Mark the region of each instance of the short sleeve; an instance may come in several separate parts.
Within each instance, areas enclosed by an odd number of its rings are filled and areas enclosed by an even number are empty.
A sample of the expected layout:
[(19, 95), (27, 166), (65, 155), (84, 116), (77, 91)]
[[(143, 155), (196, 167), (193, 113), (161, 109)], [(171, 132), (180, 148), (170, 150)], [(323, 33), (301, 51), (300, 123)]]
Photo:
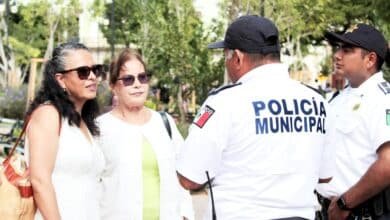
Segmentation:
[(228, 139), (229, 121), (228, 112), (217, 98), (216, 96), (214, 99), (208, 99), (203, 105), (194, 120), (190, 128), (188, 136), (186, 139), (179, 155), (177, 169), (180, 174), (190, 180), (199, 184), (203, 184), (207, 181), (206, 172), (207, 170), (211, 178), (214, 177), (218, 171), (221, 163), (222, 153)]
[(377, 101), (381, 102), (375, 105), (374, 105), (372, 114), (369, 115), (369, 118), (367, 118), (368, 126), (368, 131), (370, 135), (370, 139), (372, 140), (374, 150), (376, 151), (383, 144), (389, 141), (390, 141), (390, 95), (388, 95), (383, 97), (386, 97)]

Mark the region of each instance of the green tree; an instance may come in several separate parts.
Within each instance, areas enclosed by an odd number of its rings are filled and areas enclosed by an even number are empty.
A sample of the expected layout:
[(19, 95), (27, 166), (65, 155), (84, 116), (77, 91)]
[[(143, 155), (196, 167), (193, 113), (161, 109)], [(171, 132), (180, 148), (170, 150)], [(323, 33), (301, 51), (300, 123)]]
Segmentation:
[[(27, 4), (18, 5), (17, 12), (9, 13), (7, 18), (5, 14), (1, 14), (2, 24), (0, 51), (5, 52), (0, 54), (0, 62), (8, 65), (2, 65), (1, 86), (5, 87), (12, 84), (13, 87), (17, 87), (23, 82), (30, 63), (30, 59), (36, 57), (41, 57), (48, 58), (52, 51), (55, 42), (62, 42), (78, 35), (78, 14), (81, 12), (78, 0), (71, 0), (67, 2), (63, 0), (50, 1), (38, 0), (32, 0)], [(11, 83), (10, 79), (13, 79), (14, 83)]]
[[(175, 1), (171, 0), (167, 1), (159, 0), (150, 1), (130, 0), (125, 0), (108, 3), (98, 0), (94, 4), (98, 16), (100, 12), (105, 18), (101, 23), (104, 36), (112, 43), (139, 48), (148, 64), (148, 66), (158, 80), (159, 84), (166, 85), (170, 88), (170, 92), (178, 107), (176, 110), (180, 115), (182, 122), (185, 118), (185, 112), (183, 106), (183, 102), (188, 99), (192, 91), (196, 91), (198, 102), (204, 101), (208, 91), (213, 86), (212, 82), (219, 84), (224, 75), (217, 62), (212, 62), (213, 54), (206, 49), (207, 43), (214, 39), (209, 38), (211, 33), (206, 31), (200, 19), (198, 14), (193, 7), (191, 0)], [(112, 8), (115, 8), (115, 13), (112, 15)]]
[[(240, 15), (247, 14), (261, 14), (273, 20), (278, 27), (280, 32), (280, 38), (285, 48), (287, 48), (290, 55), (298, 57), (300, 61), (304, 55), (308, 53), (307, 46), (316, 45), (323, 45), (324, 39), (324, 32), (328, 30), (342, 33), (353, 24), (360, 22), (370, 23), (378, 27), (385, 35), (389, 39), (390, 24), (388, 22), (390, 18), (388, 11), (390, 8), (390, 1), (386, 0), (374, 0), (370, 1), (362, 0), (356, 0), (354, 1), (346, 0), (263, 0), (259, 1), (255, 0), (233, 1), (224, 0), (221, 5), (222, 16), (230, 21)], [(296, 71), (300, 66), (295, 63), (292, 68)]]

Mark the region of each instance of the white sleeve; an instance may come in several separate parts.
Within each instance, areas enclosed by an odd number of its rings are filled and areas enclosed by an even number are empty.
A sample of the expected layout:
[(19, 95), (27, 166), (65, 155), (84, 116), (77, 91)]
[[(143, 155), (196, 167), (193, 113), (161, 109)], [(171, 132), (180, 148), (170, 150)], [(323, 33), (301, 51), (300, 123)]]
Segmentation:
[(332, 177), (334, 173), (335, 169), (336, 156), (334, 144), (333, 145), (334, 139), (334, 134), (336, 130), (334, 125), (335, 119), (334, 115), (332, 111), (331, 107), (327, 106), (327, 117), (325, 123), (325, 132), (326, 130), (321, 163), (319, 175), (319, 178), (324, 179)]
[[(186, 217), (189, 220), (193, 220), (194, 218), (194, 213), (192, 201), (192, 198), (189, 191), (185, 190), (178, 182), (179, 192), (180, 216)], [(168, 113), (167, 116), (172, 133), (172, 141), (174, 146), (175, 152), (175, 158), (177, 159), (180, 150), (183, 146), (184, 142), (184, 140), (178, 129), (174, 120)]]
[(372, 140), (372, 146), (374, 151), (378, 150), (379, 147), (383, 144), (390, 141), (390, 98), (386, 96), (384, 96), (388, 99), (381, 99), (381, 103), (379, 103), (374, 107), (373, 111), (370, 115), (368, 123), (368, 131), (370, 136), (370, 140)]
[(213, 97), (213, 99), (208, 99), (201, 109), (190, 128), (189, 134), (185, 141), (183, 149), (182, 149), (178, 159), (177, 171), (182, 175), (188, 179), (199, 184), (203, 184), (207, 181), (206, 172), (207, 170), (211, 179), (218, 173), (221, 161), (223, 151), (226, 145), (228, 138), (228, 133), (230, 126), (230, 120), (228, 109), (224, 108), (221, 101), (218, 103), (218, 97)]
[(180, 186), (180, 200), (179, 198), (180, 205), (180, 216), (186, 217), (189, 220), (193, 220), (194, 218), (194, 211), (193, 207), (192, 198), (189, 191), (186, 190)]

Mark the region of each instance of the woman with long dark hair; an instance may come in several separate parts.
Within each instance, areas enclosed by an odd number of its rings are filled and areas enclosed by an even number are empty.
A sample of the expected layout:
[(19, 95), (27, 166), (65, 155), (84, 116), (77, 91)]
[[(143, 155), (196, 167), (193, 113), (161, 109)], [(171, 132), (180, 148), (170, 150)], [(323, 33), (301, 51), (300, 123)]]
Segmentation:
[(27, 112), (28, 126), (26, 132), (26, 152), (30, 167), (31, 179), (34, 195), (34, 199), (38, 208), (36, 219), (65, 220), (82, 219), (99, 219), (98, 208), (100, 174), (104, 166), (104, 158), (102, 153), (95, 143), (94, 138), (100, 134), (95, 121), (99, 111), (96, 98), (97, 84), (97, 78), (102, 74), (104, 69), (102, 65), (95, 65), (92, 56), (87, 47), (80, 43), (71, 42), (60, 45), (54, 49), (51, 60), (46, 61), (42, 85), (36, 97), (31, 104)]

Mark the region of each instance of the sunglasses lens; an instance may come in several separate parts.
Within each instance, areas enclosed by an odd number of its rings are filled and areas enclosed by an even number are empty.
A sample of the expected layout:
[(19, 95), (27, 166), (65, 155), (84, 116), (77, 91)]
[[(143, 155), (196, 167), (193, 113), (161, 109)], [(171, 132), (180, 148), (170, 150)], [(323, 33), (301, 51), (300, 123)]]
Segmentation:
[(131, 75), (127, 76), (122, 78), (122, 83), (123, 81), (124, 86), (129, 86), (133, 85), (134, 81), (135, 81), (135, 77)]
[(148, 77), (147, 73), (142, 73), (137, 76), (139, 77), (137, 77), (140, 83), (145, 84), (149, 82), (149, 75)]
[(88, 78), (90, 74), (91, 68), (87, 67), (88, 66), (85, 66), (77, 68), (77, 70), (76, 70), (80, 79), (83, 80), (87, 79)]
[(94, 65), (93, 67), (92, 65), (92, 70), (96, 77), (99, 77), (103, 75), (104, 71), (104, 66), (102, 65)]

